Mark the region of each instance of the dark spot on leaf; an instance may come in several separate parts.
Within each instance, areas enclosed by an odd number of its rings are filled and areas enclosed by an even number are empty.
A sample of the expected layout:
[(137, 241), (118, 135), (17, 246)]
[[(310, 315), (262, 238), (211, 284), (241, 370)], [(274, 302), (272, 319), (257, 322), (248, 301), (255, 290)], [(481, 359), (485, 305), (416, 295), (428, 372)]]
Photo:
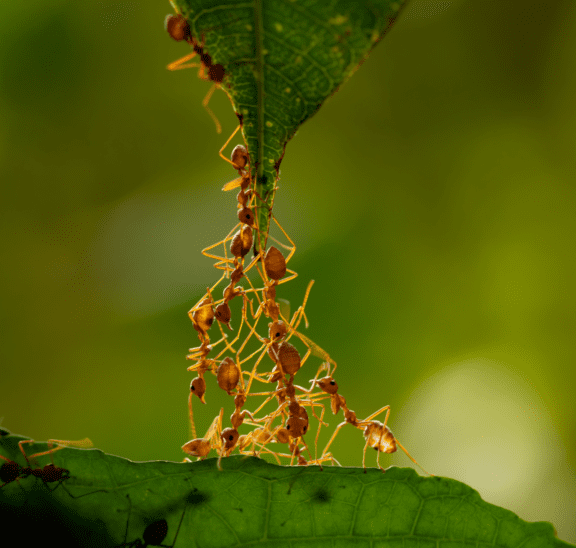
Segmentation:
[(313, 501), (317, 502), (324, 503), (329, 501), (331, 497), (329, 492), (324, 488), (319, 488), (313, 495)]
[(189, 494), (186, 499), (187, 503), (193, 506), (197, 506), (203, 504), (209, 500), (209, 495), (201, 492), (195, 489)]

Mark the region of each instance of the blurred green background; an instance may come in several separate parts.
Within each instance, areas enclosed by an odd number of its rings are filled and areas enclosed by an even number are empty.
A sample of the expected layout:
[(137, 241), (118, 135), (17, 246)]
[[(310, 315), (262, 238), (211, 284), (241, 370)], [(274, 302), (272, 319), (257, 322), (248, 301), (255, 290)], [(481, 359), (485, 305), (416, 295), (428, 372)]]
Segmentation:
[[(553, 521), (561, 539), (576, 543), (575, 329), (576, 325), (575, 259), (576, 9), (573, 0), (462, 1), (414, 0), (362, 67), (288, 145), (274, 210), (298, 247), (291, 265), (300, 275), (278, 293), (298, 307), (309, 279), (316, 279), (307, 309), (311, 325), (305, 333), (328, 351), (339, 364), (337, 381), (351, 408), (362, 418), (388, 403), (393, 407), (389, 425), (411, 453), (428, 471), (467, 482), (491, 502), (513, 509), (524, 519)], [(210, 86), (191, 71), (168, 72), (165, 65), (188, 52), (188, 46), (172, 41), (163, 29), (163, 17), (172, 11), (168, 2), (33, 1), (0, 3), (0, 179), (2, 183), (2, 363), (0, 413), (5, 428), (37, 439), (90, 437), (101, 450), (137, 460), (182, 460), (181, 446), (188, 438), (186, 399), (191, 378), (184, 355), (198, 342), (186, 312), (218, 276), (200, 250), (224, 236), (235, 222), (235, 195), (219, 190), (235, 174), (216, 152), (237, 123), (224, 92), (217, 92), (210, 104), (225, 128), (220, 136), (200, 103)], [(344, 428), (331, 450), (343, 465), (360, 466), (364, 441), (360, 430)], [(231, 404), (210, 375), (206, 407), (194, 406), (202, 433), (221, 406)], [(401, 451), (381, 459), (384, 465), (412, 465)], [(334, 426), (343, 418), (328, 416)]]

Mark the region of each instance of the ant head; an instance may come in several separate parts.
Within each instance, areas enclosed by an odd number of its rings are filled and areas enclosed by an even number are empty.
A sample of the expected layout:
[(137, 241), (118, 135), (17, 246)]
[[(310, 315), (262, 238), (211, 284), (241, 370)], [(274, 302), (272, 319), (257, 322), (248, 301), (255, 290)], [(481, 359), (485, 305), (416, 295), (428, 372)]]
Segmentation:
[(321, 390), (328, 394), (333, 395), (338, 392), (338, 385), (332, 377), (328, 376), (323, 378), (316, 381)]
[(251, 209), (247, 207), (245, 207), (238, 211), (238, 218), (240, 221), (242, 223), (249, 226), (253, 226), (254, 222), (254, 215)]
[(281, 320), (269, 323), (269, 336), (272, 341), (278, 341), (282, 339), (286, 335), (288, 330), (286, 324)]
[(234, 428), (225, 428), (221, 433), (221, 439), (224, 445), (225, 452), (230, 452), (236, 445), (238, 441), (239, 435), (238, 431)]
[(172, 38), (177, 41), (186, 40), (190, 37), (190, 27), (185, 17), (181, 15), (177, 14), (170, 14), (166, 16), (164, 23), (165, 28)]
[(231, 311), (229, 305), (224, 302), (215, 307), (215, 315), (217, 320), (222, 323), (227, 325), (230, 329), (229, 323), (231, 319)]
[(205, 403), (204, 399), (204, 395), (206, 390), (206, 385), (205, 380), (201, 377), (197, 377), (191, 381), (190, 389), (191, 393), (197, 395), (200, 400)]
[(286, 429), (288, 433), (291, 438), (298, 438), (302, 436), (307, 432), (308, 426), (308, 421), (296, 416), (290, 416), (286, 424)]

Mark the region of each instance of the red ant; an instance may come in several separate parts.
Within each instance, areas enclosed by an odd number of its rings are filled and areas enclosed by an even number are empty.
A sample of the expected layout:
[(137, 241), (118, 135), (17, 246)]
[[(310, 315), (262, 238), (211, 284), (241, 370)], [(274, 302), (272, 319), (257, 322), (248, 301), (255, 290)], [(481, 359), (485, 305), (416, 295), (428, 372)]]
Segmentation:
[[(65, 487), (62, 482), (71, 478), (69, 470), (57, 466), (53, 463), (48, 464), (43, 467), (32, 467), (30, 463), (30, 459), (49, 454), (52, 455), (54, 452), (67, 446), (90, 447), (93, 443), (87, 438), (79, 441), (53, 440), (48, 440), (48, 450), (28, 456), (24, 450), (23, 445), (27, 443), (34, 443), (34, 440), (20, 440), (18, 443), (19, 448), (26, 461), (27, 466), (23, 467), (16, 462), (0, 455), (0, 459), (5, 461), (0, 468), (0, 479), (3, 483), (0, 487), (4, 487), (6, 484), (31, 476), (41, 479), (48, 490), (52, 492), (60, 485), (73, 498), (77, 498), (103, 490), (95, 491), (77, 496), (71, 494)], [(58, 482), (52, 490), (48, 484)], [(58, 446), (53, 448), (54, 443)]]
[[(220, 64), (213, 64), (210, 55), (204, 51), (203, 39), (201, 44), (190, 34), (191, 30), (187, 20), (182, 14), (173, 14), (167, 15), (165, 21), (165, 28), (173, 39), (177, 41), (187, 40), (185, 41), (192, 46), (193, 51), (180, 59), (169, 64), (166, 69), (173, 71), (188, 68), (200, 67), (198, 75), (202, 79), (214, 82), (204, 99), (202, 104), (214, 121), (216, 125), (217, 132), (222, 133), (221, 125), (214, 113), (208, 106), (211, 97), (216, 89), (219, 88), (226, 74), (224, 67)], [(200, 56), (200, 63), (186, 63), (196, 55)]]

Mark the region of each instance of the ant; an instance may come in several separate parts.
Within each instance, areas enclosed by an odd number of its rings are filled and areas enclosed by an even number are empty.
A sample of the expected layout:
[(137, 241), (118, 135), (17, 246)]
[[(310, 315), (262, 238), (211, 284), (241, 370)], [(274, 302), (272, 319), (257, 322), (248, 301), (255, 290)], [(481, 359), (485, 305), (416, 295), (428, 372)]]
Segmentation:
[[(318, 380), (314, 379), (312, 384), (317, 384), (324, 393), (316, 400), (330, 397), (332, 410), (335, 414), (342, 408), (345, 420), (337, 426), (321, 456), (327, 455), (327, 450), (332, 443), (343, 426), (349, 424), (363, 431), (366, 442), (363, 452), (362, 465), (366, 473), (366, 451), (369, 446), (377, 451), (377, 465), (385, 473), (385, 469), (379, 464), (380, 453), (395, 453), (398, 445), (413, 463), (414, 463), (428, 475), (433, 476), (421, 467), (417, 461), (413, 458), (393, 434), (387, 424), (390, 412), (390, 405), (383, 407), (363, 420), (358, 420), (356, 413), (348, 408), (345, 398), (338, 394), (338, 385), (331, 375)], [(386, 410), (385, 418), (383, 423), (374, 419)], [(312, 395), (311, 398), (319, 395)]]
[[(6, 484), (31, 476), (41, 479), (43, 483), (49, 491), (53, 492), (60, 485), (73, 498), (80, 498), (88, 494), (92, 494), (104, 490), (99, 490), (77, 496), (73, 495), (66, 488), (62, 482), (71, 478), (70, 473), (67, 469), (56, 466), (53, 462), (45, 465), (44, 467), (32, 467), (29, 460), (45, 455), (52, 454), (58, 450), (68, 446), (73, 446), (86, 448), (92, 446), (92, 442), (86, 437), (84, 440), (74, 441), (48, 439), (48, 450), (28, 456), (25, 451), (23, 445), (27, 443), (34, 443), (34, 440), (20, 440), (18, 443), (19, 448), (28, 466), (22, 467), (16, 462), (0, 455), (0, 459), (5, 461), (0, 468), (0, 479), (3, 483), (0, 487), (4, 487)], [(51, 488), (48, 484), (58, 482), (55, 487)], [(56, 443), (57, 447), (53, 447)]]
[(172, 545), (166, 545), (162, 544), (166, 537), (168, 532), (168, 522), (164, 519), (159, 519), (147, 525), (142, 535), (142, 539), (137, 539), (131, 542), (127, 543), (128, 532), (130, 519), (130, 515), (132, 511), (132, 503), (129, 495), (126, 495), (129, 501), (129, 513), (126, 525), (126, 529), (124, 541), (119, 547), (145, 548), (148, 546), (156, 547), (173, 548), (176, 542), (186, 509), (183, 512)]
[[(212, 118), (216, 125), (217, 133), (221, 133), (222, 129), (219, 120), (208, 106), (208, 104), (215, 90), (220, 87), (226, 74), (223, 65), (213, 63), (210, 55), (204, 51), (204, 38), (200, 44), (191, 34), (191, 30), (187, 19), (182, 15), (180, 13), (167, 15), (165, 19), (165, 28), (173, 39), (177, 41), (185, 40), (192, 48), (192, 52), (178, 60), (171, 63), (166, 68), (171, 71), (189, 68), (200, 67), (198, 75), (201, 79), (214, 82), (212, 86), (203, 100), (202, 104)], [(200, 63), (186, 63), (197, 55), (200, 57)]]

